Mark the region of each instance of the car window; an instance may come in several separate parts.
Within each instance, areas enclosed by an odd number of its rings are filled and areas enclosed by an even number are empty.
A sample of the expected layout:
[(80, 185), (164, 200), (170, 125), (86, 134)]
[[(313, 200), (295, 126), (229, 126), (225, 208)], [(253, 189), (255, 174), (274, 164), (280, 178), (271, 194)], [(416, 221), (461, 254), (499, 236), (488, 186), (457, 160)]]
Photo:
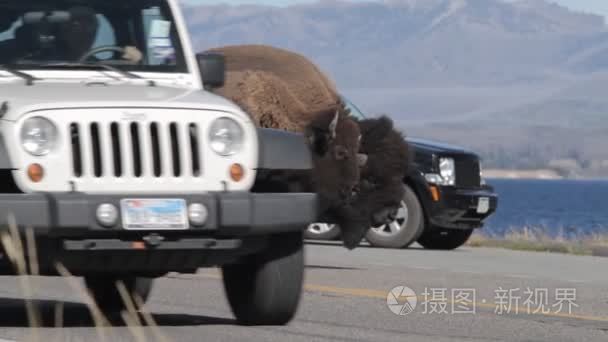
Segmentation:
[(349, 100), (347, 98), (343, 97), (342, 97), (347, 109), (350, 110), (350, 115), (360, 120), (366, 119), (365, 118), (365, 116), (361, 110)]
[(21, 27), (21, 21), (19, 20), (17, 21), (12, 23), (8, 23), (7, 25), (7, 29), (3, 30), (5, 31), (0, 32), (0, 41), (12, 39), (14, 39), (15, 35), (15, 31), (20, 25)]
[(32, 68), (43, 67), (65, 63), (101, 62), (114, 65), (119, 68), (132, 71), (173, 72), (187, 70), (175, 22), (166, 0), (154, 0), (126, 1), (122, 0), (88, 1), (78, 4), (71, 0), (32, 0), (15, 3), (0, 0), (0, 52), (0, 64), (5, 64)]
[(142, 14), (145, 34), (147, 38), (146, 45), (147, 54), (146, 52), (147, 62), (151, 65), (161, 65), (168, 62), (171, 63), (175, 61), (175, 47), (173, 43), (176, 38), (173, 31), (170, 28), (171, 23), (164, 18), (158, 6), (142, 10)]
[[(99, 24), (99, 30), (95, 41), (94, 46), (98, 47), (103, 46), (117, 46), (117, 40), (115, 35), (114, 28), (110, 24), (107, 18), (103, 15), (97, 13), (97, 17)], [(97, 55), (100, 59), (104, 60), (112, 57), (112, 52), (105, 52)]]

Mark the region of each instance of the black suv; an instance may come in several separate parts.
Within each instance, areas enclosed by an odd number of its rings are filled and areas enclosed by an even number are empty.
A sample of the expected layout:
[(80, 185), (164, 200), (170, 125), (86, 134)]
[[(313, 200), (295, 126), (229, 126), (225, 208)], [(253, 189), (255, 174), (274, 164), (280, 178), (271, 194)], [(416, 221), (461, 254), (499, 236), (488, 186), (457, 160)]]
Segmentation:
[[(483, 227), (484, 221), (497, 210), (498, 197), (493, 188), (485, 182), (482, 176), (480, 159), (478, 155), (464, 148), (421, 139), (406, 138), (415, 155), (414, 164), (408, 175), (404, 175), (405, 195), (396, 220), (384, 226), (372, 227), (366, 236), (366, 240), (373, 246), (389, 248), (404, 248), (416, 242), (428, 249), (450, 250), (458, 248), (467, 242), (475, 229)], [(322, 223), (314, 223), (306, 230), (306, 238), (318, 240), (332, 240), (339, 237), (339, 227)], [(365, 118), (365, 114), (347, 99), (343, 99), (350, 109), (352, 115), (360, 119)]]

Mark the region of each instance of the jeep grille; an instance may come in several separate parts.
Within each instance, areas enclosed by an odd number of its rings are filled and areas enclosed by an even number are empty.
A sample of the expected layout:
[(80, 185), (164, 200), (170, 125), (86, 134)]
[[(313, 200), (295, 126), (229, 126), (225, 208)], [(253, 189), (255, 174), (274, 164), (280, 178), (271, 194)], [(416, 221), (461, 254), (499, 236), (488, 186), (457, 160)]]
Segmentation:
[[(72, 122), (69, 129), (72, 155), (72, 170), (75, 177), (91, 176), (96, 178), (107, 177), (173, 177), (191, 176), (198, 177), (202, 174), (200, 155), (201, 148), (200, 143), (199, 131), (196, 123), (160, 122), (143, 123), (137, 122), (126, 123), (116, 122), (107, 123), (95, 122), (84, 124)], [(188, 159), (188, 163), (183, 162)]]

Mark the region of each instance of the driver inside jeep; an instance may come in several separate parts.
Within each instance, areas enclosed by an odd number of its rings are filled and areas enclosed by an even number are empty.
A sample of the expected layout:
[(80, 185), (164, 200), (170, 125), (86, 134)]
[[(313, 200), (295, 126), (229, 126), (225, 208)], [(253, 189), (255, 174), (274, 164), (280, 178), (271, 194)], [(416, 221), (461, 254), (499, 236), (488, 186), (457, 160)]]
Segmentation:
[[(87, 7), (80, 6), (71, 8), (62, 15), (57, 14), (52, 17), (46, 17), (38, 12), (32, 12), (24, 14), (21, 20), (22, 24), (14, 30), (14, 38), (3, 42), (0, 35), (0, 50), (4, 56), (0, 58), (0, 64), (36, 64), (41, 61), (48, 63), (91, 63), (103, 61), (99, 59), (97, 55), (112, 53), (110, 61), (119, 61), (124, 64), (139, 64), (143, 58), (142, 53), (134, 46), (119, 47), (115, 46), (107, 46), (95, 47), (99, 31), (99, 20), (95, 11)], [(3, 27), (11, 26), (13, 19), (10, 14), (0, 15), (0, 34)]]

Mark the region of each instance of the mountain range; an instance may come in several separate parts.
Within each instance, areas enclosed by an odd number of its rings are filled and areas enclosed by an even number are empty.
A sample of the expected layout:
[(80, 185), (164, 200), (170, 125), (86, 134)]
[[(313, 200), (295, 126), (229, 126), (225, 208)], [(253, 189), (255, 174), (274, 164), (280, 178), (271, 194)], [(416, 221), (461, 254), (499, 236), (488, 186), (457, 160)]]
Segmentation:
[(344, 94), (371, 115), (388, 113), (407, 134), (458, 143), (478, 150), (491, 167), (510, 167), (529, 168), (563, 164), (564, 160), (574, 161), (578, 169), (565, 171), (577, 175), (608, 176), (608, 151), (595, 144), (608, 145), (608, 97), (603, 94), (608, 85), (608, 30), (603, 16), (576, 12), (543, 0), (394, 0), (359, 2), (324, 0), (319, 2), (281, 7), (250, 5), (189, 6), (186, 11), (193, 42), (198, 49), (235, 44), (266, 44), (289, 49), (309, 57), (334, 79)]

